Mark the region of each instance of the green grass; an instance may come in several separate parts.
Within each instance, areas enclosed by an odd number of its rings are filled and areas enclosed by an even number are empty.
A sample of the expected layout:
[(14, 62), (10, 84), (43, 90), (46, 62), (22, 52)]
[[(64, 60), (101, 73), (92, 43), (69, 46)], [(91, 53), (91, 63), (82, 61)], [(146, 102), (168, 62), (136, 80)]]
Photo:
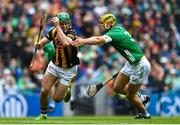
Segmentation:
[(34, 118), (36, 117), (22, 118), (0, 118), (0, 124), (62, 124), (60, 125), (65, 124), (180, 124), (180, 116), (178, 117), (152, 117), (152, 119), (143, 119), (139, 120), (133, 119), (133, 116), (75, 116), (71, 117), (48, 117), (48, 119), (47, 120), (35, 121)]

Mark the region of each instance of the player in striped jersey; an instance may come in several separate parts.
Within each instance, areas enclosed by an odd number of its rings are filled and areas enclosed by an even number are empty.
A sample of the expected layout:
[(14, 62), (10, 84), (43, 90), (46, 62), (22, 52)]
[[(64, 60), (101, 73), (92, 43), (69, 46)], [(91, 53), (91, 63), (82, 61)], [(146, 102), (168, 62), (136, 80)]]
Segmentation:
[[(52, 60), (55, 55), (55, 50), (54, 46), (52, 42), (51, 42), (47, 44), (43, 47), (44, 55), (44, 57), (46, 61), (46, 65), (47, 64)], [(56, 85), (60, 84), (59, 83), (59, 81), (58, 79), (51, 89), (50, 94), (50, 98), (49, 103), (48, 112), (52, 112), (54, 110), (55, 106), (55, 102), (53, 98), (54, 93), (55, 91)], [(69, 102), (69, 101), (71, 97), (71, 95), (70, 88), (66, 95), (64, 99), (64, 102)]]
[(59, 12), (58, 15), (51, 20), (55, 26), (48, 33), (45, 37), (40, 40), (38, 44), (36, 44), (37, 48), (40, 49), (45, 45), (52, 41), (55, 48), (55, 55), (49, 63), (42, 81), (41, 87), (42, 86), (40, 94), (40, 101), (41, 113), (35, 120), (47, 119), (47, 117), (48, 95), (52, 87), (55, 83), (58, 79), (60, 83), (56, 85), (54, 94), (53, 99), (57, 102), (58, 102), (62, 101), (67, 94), (69, 94), (69, 88), (73, 82), (77, 74), (77, 66), (79, 63), (79, 59), (77, 56), (78, 53), (77, 48), (71, 45), (70, 42), (73, 42), (76, 38), (76, 34), (74, 30), (73, 30), (71, 26), (71, 22), (69, 14), (64, 12)]

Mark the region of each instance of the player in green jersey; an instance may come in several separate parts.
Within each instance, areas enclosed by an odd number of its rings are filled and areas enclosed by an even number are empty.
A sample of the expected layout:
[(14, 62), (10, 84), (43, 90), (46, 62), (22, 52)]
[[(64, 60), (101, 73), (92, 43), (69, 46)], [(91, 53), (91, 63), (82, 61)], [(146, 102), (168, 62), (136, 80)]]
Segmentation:
[(138, 115), (134, 118), (139, 119), (147, 119), (151, 118), (150, 114), (147, 111), (144, 105), (143, 104), (143, 100), (141, 101), (137, 93), (141, 86), (148, 78), (150, 70), (150, 64), (149, 62), (144, 55), (140, 48), (136, 42), (128, 32), (123, 28), (116, 24), (116, 17), (112, 14), (106, 14), (102, 16), (101, 16), (99, 20), (99, 26), (102, 31), (104, 35), (100, 36), (94, 36), (86, 39), (78, 38), (73, 42), (71, 44), (76, 47), (82, 45), (89, 44), (87, 45), (92, 45), (109, 43), (128, 61), (125, 65), (120, 71), (118, 75), (114, 81), (113, 88), (113, 90), (117, 92), (118, 93), (125, 94), (127, 98), (134, 107), (138, 110)]
[(44, 57), (47, 62), (47, 63), (52, 60), (55, 55), (55, 50), (54, 46), (51, 42), (47, 44), (43, 47), (44, 55)]

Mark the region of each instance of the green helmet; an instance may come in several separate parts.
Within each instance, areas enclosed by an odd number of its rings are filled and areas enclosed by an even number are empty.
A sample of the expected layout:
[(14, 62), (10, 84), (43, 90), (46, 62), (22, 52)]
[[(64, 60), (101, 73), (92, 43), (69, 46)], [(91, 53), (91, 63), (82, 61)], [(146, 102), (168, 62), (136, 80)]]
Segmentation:
[(58, 13), (57, 17), (58, 17), (60, 22), (64, 23), (69, 22), (71, 22), (69, 14), (65, 12), (62, 12)]

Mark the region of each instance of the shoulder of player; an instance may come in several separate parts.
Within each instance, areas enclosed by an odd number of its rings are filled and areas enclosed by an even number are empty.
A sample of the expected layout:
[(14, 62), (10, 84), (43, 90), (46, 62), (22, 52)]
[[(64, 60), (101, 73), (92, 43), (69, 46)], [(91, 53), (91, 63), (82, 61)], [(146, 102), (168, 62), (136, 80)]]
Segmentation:
[(64, 34), (69, 35), (67, 34), (71, 35), (76, 36), (76, 33), (74, 29), (70, 29)]
[(65, 34), (73, 40), (77, 39), (76, 38), (76, 34), (77, 35), (74, 29), (73, 30), (72, 28), (68, 30)]
[(50, 32), (54, 30), (56, 30), (55, 26), (54, 26), (50, 28), (49, 32)]
[(118, 33), (116, 32), (122, 30), (118, 27), (115, 26), (111, 28), (106, 32), (103, 34), (111, 34), (114, 33), (112, 34), (116, 33)]
[(117, 26), (112, 27), (107, 33), (120, 34), (125, 32), (126, 30), (122, 27), (117, 25)]
[(121, 30), (119, 31), (124, 30), (122, 31), (126, 30), (120, 25), (115, 25), (115, 26), (110, 29), (113, 30)]
[(56, 34), (57, 32), (56, 28), (53, 26), (53, 28), (52, 26), (48, 32), (48, 34)]
[(68, 30), (67, 33), (71, 33), (76, 34), (75, 30), (72, 28)]

